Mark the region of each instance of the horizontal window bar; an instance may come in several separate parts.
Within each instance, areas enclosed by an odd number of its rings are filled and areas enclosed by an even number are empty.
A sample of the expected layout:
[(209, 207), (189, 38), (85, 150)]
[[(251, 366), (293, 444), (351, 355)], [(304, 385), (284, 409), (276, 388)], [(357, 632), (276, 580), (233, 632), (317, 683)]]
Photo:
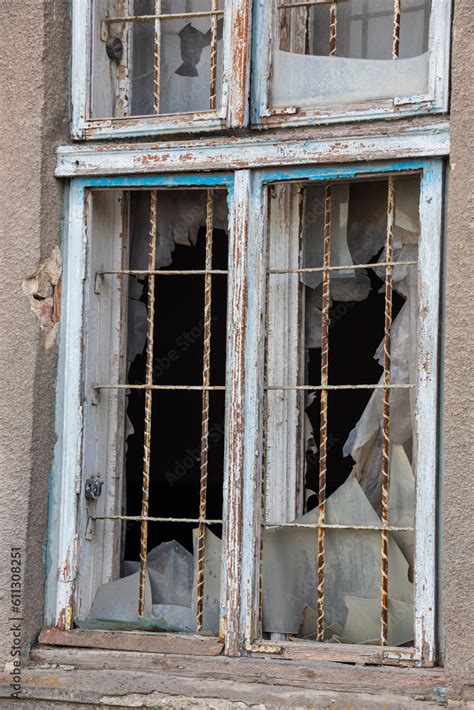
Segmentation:
[(126, 389), (143, 390), (186, 391), (225, 391), (225, 386), (204, 386), (198, 385), (194, 386), (182, 385), (157, 385), (145, 384), (141, 385), (133, 384), (109, 384), (105, 385), (97, 385), (93, 387), (94, 390), (109, 389)]
[(106, 270), (97, 272), (96, 277), (108, 274), (117, 275), (141, 275), (146, 276), (150, 275), (159, 276), (175, 276), (198, 275), (228, 275), (228, 270), (207, 270), (203, 269), (201, 270)]
[(415, 532), (415, 528), (407, 526), (408, 527), (373, 525), (375, 526), (365, 525), (335, 524), (319, 523), (305, 523), (292, 522), (288, 523), (263, 525), (261, 526), (269, 530), (281, 528), (292, 528), (325, 529), (348, 530), (372, 531), (407, 532)]
[(199, 523), (211, 525), (218, 524), (223, 524), (223, 520), (213, 520), (194, 518), (170, 518), (162, 517), (140, 516), (114, 515), (91, 515), (90, 518), (94, 520), (130, 521), (135, 522), (146, 522), (169, 523), (178, 523), (199, 524)]
[(124, 17), (113, 17), (105, 18), (101, 21), (106, 24), (115, 24), (125, 22), (140, 22), (152, 20), (171, 20), (202, 17), (206, 18), (214, 16), (224, 16), (224, 10), (210, 10), (208, 11), (201, 11), (177, 13), (146, 15), (139, 15)]
[(268, 390), (299, 391), (314, 391), (337, 390), (359, 390), (392, 389), (408, 389), (415, 388), (416, 384), (399, 384), (393, 383), (386, 385), (388, 384), (363, 384), (353, 385), (349, 384), (343, 385), (301, 385), (288, 386), (278, 385), (269, 385), (264, 388)]
[(418, 261), (401, 261), (397, 262), (378, 262), (370, 264), (359, 264), (331, 266), (325, 268), (324, 266), (316, 267), (303, 267), (295, 269), (269, 269), (266, 273), (273, 274), (307, 273), (315, 272), (336, 271), (355, 269), (372, 269), (380, 267), (392, 267), (418, 265)]

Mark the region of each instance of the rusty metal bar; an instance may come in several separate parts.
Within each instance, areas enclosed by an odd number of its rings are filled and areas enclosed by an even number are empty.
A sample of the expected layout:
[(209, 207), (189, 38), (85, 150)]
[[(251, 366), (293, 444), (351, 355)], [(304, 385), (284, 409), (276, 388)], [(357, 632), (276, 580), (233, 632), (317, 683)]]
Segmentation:
[[(228, 270), (207, 269), (196, 270), (148, 270), (118, 269), (116, 270), (101, 270), (96, 272), (96, 277), (107, 275), (127, 275), (146, 276), (150, 275), (159, 276), (195, 276), (193, 275), (206, 276), (207, 274), (216, 275), (228, 275)], [(386, 262), (379, 262), (367, 264), (354, 264), (330, 266), (329, 271), (338, 271), (352, 269), (367, 269), (382, 268), (389, 265), (396, 266), (413, 266), (419, 263), (413, 260), (405, 260), (390, 263)], [(266, 273), (271, 274), (284, 274), (301, 273), (322, 272), (326, 269), (323, 266), (319, 267), (303, 267), (295, 269), (271, 269)]]
[[(336, 271), (358, 269), (371, 269), (389, 266), (394, 266), (417, 265), (418, 261), (408, 260), (407, 261), (389, 262), (378, 262), (370, 264), (356, 264), (346, 265), (330, 266), (327, 270), (331, 272)], [(269, 270), (268, 274), (283, 274), (300, 273), (323, 272), (326, 270), (324, 266), (319, 267), (303, 267), (296, 269), (275, 269)]]
[[(148, 523), (147, 519), (149, 508), (150, 470), (152, 413), (152, 390), (148, 389), (145, 393), (145, 421), (143, 459), (142, 506), (141, 518), (142, 517), (140, 536), (140, 570), (138, 614), (140, 618), (144, 617), (147, 563)], [(148, 281), (147, 329), (146, 362), (146, 384), (150, 386), (153, 382), (154, 330), (155, 283), (154, 276), (149, 276)], [(150, 194), (149, 254), (149, 269), (155, 269), (157, 224), (157, 192), (153, 190)]]
[[(349, 384), (343, 385), (328, 385), (330, 384), (315, 386), (317, 385), (274, 385), (268, 386), (268, 390), (289, 391), (300, 390), (307, 391), (338, 390), (370, 390), (385, 389), (388, 385), (376, 383), (378, 384), (365, 384), (353, 385)], [(411, 389), (417, 386), (414, 384), (399, 383), (389, 384), (389, 389)]]
[(161, 11), (161, 0), (155, 0), (155, 17), (154, 36), (153, 43), (154, 47), (153, 54), (153, 110), (155, 115), (159, 115), (160, 111), (160, 72), (161, 50), (161, 21), (160, 17)]
[[(212, 274), (213, 275), (227, 275), (229, 271), (225, 270), (177, 270), (129, 270), (124, 269), (120, 270), (102, 270), (97, 272), (97, 274), (104, 275), (110, 274), (115, 275), (141, 275), (146, 276), (150, 275), (159, 276), (179, 276), (202, 275)], [(400, 262), (402, 265), (404, 262)], [(347, 269), (348, 267), (343, 267)]]
[[(207, 496), (209, 437), (209, 397), (211, 357), (212, 286), (212, 278), (211, 274), (206, 274), (205, 280), (204, 309), (203, 361), (202, 384), (203, 390), (202, 401), (200, 477), (199, 526), (198, 533), (197, 595), (197, 631), (201, 632), (203, 619), (205, 542), (206, 529), (205, 525)], [(205, 264), (208, 271), (212, 268), (213, 234), (214, 206), (214, 196), (213, 191), (209, 190), (207, 196), (206, 241)]]
[(393, 21), (392, 44), (392, 59), (399, 59), (400, 43), (400, 29), (401, 7), (401, 0), (393, 0), (394, 4), (393, 11)]
[(224, 10), (210, 10), (208, 11), (197, 11), (193, 12), (169, 13), (166, 14), (158, 13), (151, 15), (138, 15), (126, 17), (113, 17), (105, 18), (101, 21), (105, 24), (111, 24), (127, 22), (139, 22), (155, 20), (171, 20), (207, 17), (215, 16), (224, 16)]
[(107, 389), (126, 389), (158, 391), (162, 390), (167, 391), (171, 390), (184, 391), (201, 391), (205, 390), (212, 391), (225, 391), (225, 386), (212, 386), (204, 387), (200, 385), (193, 386), (185, 385), (164, 385), (142, 384), (144, 385), (136, 384), (108, 384), (106, 385), (97, 385), (93, 388), (94, 390)]
[(329, 12), (330, 27), (329, 28), (329, 56), (335, 56), (336, 54), (337, 23), (337, 3), (333, 1), (331, 4)]
[[(332, 524), (325, 524), (321, 526), (319, 523), (284, 523), (272, 525), (265, 525), (265, 529), (275, 529), (284, 527), (293, 528), (301, 528), (316, 529), (320, 527), (326, 529), (347, 530), (374, 531), (379, 532), (386, 528), (390, 532), (414, 532), (415, 528), (411, 527), (391, 526), (384, 528), (380, 526)], [(95, 520), (110, 520), (114, 521), (119, 520), (123, 521), (138, 522), (145, 520), (149, 522), (164, 523), (176, 523), (199, 524), (200, 518), (175, 518), (155, 517), (149, 516), (145, 518), (141, 516), (113, 515), (89, 515), (90, 519)], [(224, 524), (222, 520), (206, 519), (204, 522), (208, 525)]]
[[(140, 522), (144, 521), (149, 522), (164, 523), (162, 522), (171, 523), (180, 523), (197, 524), (201, 521), (197, 518), (173, 518), (145, 516), (147, 517), (139, 516), (115, 515), (90, 515), (90, 518), (96, 520), (120, 520), (125, 521)], [(205, 522), (208, 525), (212, 525), (223, 524), (223, 520), (217, 519), (206, 519)]]
[[(388, 529), (390, 470), (390, 411), (391, 355), (392, 307), (392, 278), (393, 274), (391, 266), (387, 266), (385, 282), (385, 313), (384, 336), (384, 381), (383, 406), (382, 474), (381, 515), (382, 524), (381, 547), (381, 642), (382, 646), (386, 646), (388, 637), (388, 544), (389, 540)], [(388, 180), (387, 216), (386, 258), (389, 263), (392, 259), (393, 253), (393, 239), (395, 208), (395, 181), (391, 175)]]
[(304, 25), (305, 25), (304, 36), (304, 54), (309, 56), (310, 52), (310, 6), (304, 8), (305, 12)]
[(299, 2), (292, 3), (290, 2), (284, 2), (278, 6), (278, 10), (306, 7), (310, 8), (311, 6), (336, 4), (338, 2), (347, 2), (347, 0), (302, 0)]
[(264, 555), (263, 530), (266, 525), (267, 460), (268, 420), (268, 341), (270, 330), (270, 280), (268, 274), (268, 268), (270, 261), (270, 251), (267, 244), (267, 265), (265, 281), (265, 330), (266, 346), (264, 362), (263, 383), (263, 425), (262, 458), (261, 502), (260, 548), (259, 553), (259, 625), (260, 635), (263, 635), (263, 573)]
[(210, 110), (216, 110), (217, 102), (216, 94), (217, 88), (217, 61), (218, 39), (218, 0), (212, 0), (211, 30), (210, 66)]
[(306, 523), (290, 522), (292, 523), (271, 524), (266, 526), (266, 529), (291, 528), (316, 529), (321, 528), (325, 529), (348, 530), (375, 531), (380, 531), (387, 529), (391, 532), (414, 532), (416, 528), (407, 526), (403, 527), (395, 526), (388, 526), (386, 529), (378, 525), (374, 526), (366, 525), (338, 524), (332, 524)]
[(324, 578), (325, 556), (325, 536), (324, 529), (326, 509), (326, 484), (327, 468), (328, 396), (329, 356), (329, 333), (330, 285), (330, 262), (332, 223), (332, 187), (329, 183), (325, 189), (323, 262), (324, 266), (322, 289), (322, 326), (321, 371), (320, 428), (320, 447), (318, 499), (319, 511), (317, 574), (317, 641), (324, 641)]

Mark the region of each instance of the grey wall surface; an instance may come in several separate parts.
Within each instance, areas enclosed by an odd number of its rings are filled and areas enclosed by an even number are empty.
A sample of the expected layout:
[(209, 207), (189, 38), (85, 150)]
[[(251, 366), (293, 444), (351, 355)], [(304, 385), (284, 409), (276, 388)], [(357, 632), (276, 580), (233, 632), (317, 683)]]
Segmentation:
[[(0, 289), (2, 309), (0, 355), (0, 668), (8, 661), (12, 637), (10, 630), (9, 559), (11, 545), (20, 546), (23, 556), (23, 643), (31, 643), (42, 624), (44, 575), (43, 554), (46, 533), (48, 482), (54, 444), (54, 386), (56, 379), (56, 349), (46, 352), (37, 320), (21, 290), (21, 283), (60, 242), (62, 210), (62, 186), (53, 176), (56, 145), (67, 143), (68, 100), (69, 30), (68, 3), (64, 0), (0, 0), (0, 246)], [(450, 698), (474, 699), (474, 441), (474, 349), (472, 308), (474, 301), (474, 173), (471, 167), (474, 144), (474, 16), (472, 0), (455, 0), (452, 114), (452, 148), (448, 213), (443, 431), (444, 435), (444, 524), (442, 584), (444, 604), (447, 667)]]
[(0, 0), (0, 193), (0, 291), (1, 297), (0, 378), (0, 666), (8, 659), (12, 636), (10, 629), (9, 559), (11, 545), (18, 546), (22, 549), (23, 575), (23, 643), (29, 643), (41, 626), (43, 605), (43, 549), (46, 531), (48, 482), (54, 444), (53, 421), (56, 372), (56, 348), (45, 351), (39, 323), (22, 291), (22, 280), (32, 273), (60, 240), (60, 228), (62, 209), (62, 186), (53, 176), (56, 145), (67, 141), (69, 37), (68, 3), (64, 0)]
[(457, 0), (455, 6), (452, 77), (452, 146), (449, 185), (447, 248), (444, 386), (444, 543), (442, 552), (444, 609), (446, 644), (446, 665), (451, 696), (474, 699), (474, 338), (474, 278), (474, 173), (472, 167), (474, 144), (474, 8), (471, 0)]

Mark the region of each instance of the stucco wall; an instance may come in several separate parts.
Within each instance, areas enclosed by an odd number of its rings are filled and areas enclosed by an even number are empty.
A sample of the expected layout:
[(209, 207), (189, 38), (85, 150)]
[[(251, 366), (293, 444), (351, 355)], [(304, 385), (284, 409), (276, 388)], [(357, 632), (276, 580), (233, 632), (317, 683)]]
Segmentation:
[[(54, 348), (46, 353), (38, 322), (21, 290), (21, 283), (60, 242), (63, 187), (53, 177), (55, 145), (67, 142), (67, 82), (69, 55), (69, 24), (67, 0), (12, 0), (0, 2), (0, 133), (0, 291), (2, 308), (0, 358), (0, 667), (7, 661), (11, 642), (8, 582), (10, 545), (22, 547), (25, 568), (23, 602), (23, 642), (31, 641), (42, 623), (43, 595), (43, 550), (46, 529), (48, 481), (54, 443), (53, 421), (56, 360)], [(474, 81), (474, 14), (471, 0), (456, 0), (454, 42), (452, 116), (453, 131), (447, 242), (444, 414), (443, 418), (445, 499), (442, 583), (446, 629), (446, 659), (450, 697), (474, 698), (474, 464), (474, 357), (473, 353), (474, 253), (474, 176), (471, 165), (474, 142), (474, 103), (472, 96)]]
[(8, 656), (11, 643), (9, 589), (9, 558), (11, 545), (22, 547), (23, 575), (23, 641), (28, 644), (42, 623), (43, 593), (43, 550), (46, 526), (48, 483), (54, 441), (53, 426), (54, 384), (56, 377), (56, 348), (45, 351), (38, 321), (22, 292), (22, 280), (34, 271), (60, 240), (60, 224), (62, 209), (62, 187), (53, 175), (56, 145), (67, 141), (69, 29), (66, 0), (9, 0), (0, 2), (0, 196), (0, 291), (1, 297), (0, 380), (0, 662)]
[(447, 252), (444, 388), (444, 497), (445, 501), (443, 563), (443, 586), (446, 644), (446, 664), (451, 694), (474, 700), (474, 335), (474, 173), (472, 166), (474, 143), (474, 102), (473, 98), (474, 76), (474, 8), (471, 0), (457, 0), (455, 10), (452, 81), (452, 146), (449, 185)]

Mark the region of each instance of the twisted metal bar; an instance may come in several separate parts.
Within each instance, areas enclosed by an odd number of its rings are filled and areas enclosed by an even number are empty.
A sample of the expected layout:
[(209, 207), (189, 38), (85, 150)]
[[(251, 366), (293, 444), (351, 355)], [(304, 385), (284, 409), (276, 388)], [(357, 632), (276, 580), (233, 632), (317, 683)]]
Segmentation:
[[(150, 388), (145, 393), (145, 419), (143, 465), (142, 498), (141, 522), (140, 541), (140, 569), (138, 614), (140, 618), (144, 617), (147, 562), (148, 525), (149, 501), (150, 475), (151, 441), (152, 415), (152, 402), (153, 392)], [(147, 330), (146, 361), (146, 384), (150, 386), (153, 382), (154, 327), (155, 287), (155, 280), (153, 276), (148, 279)], [(149, 252), (149, 267), (151, 271), (155, 266), (157, 223), (157, 191), (152, 191), (150, 198)]]
[[(387, 645), (388, 633), (388, 545), (389, 539), (388, 526), (390, 474), (390, 421), (391, 345), (392, 317), (392, 288), (393, 266), (387, 266), (385, 284), (385, 313), (384, 336), (384, 380), (383, 405), (382, 473), (381, 515), (382, 523), (381, 546), (381, 642), (382, 646)], [(392, 262), (393, 250), (393, 236), (395, 209), (395, 183), (393, 177), (389, 177), (388, 184), (387, 217), (386, 256), (388, 262)]]
[(327, 184), (325, 191), (324, 235), (322, 302), (322, 334), (321, 357), (321, 385), (320, 416), (320, 449), (319, 472), (319, 516), (318, 541), (318, 555), (317, 564), (318, 568), (317, 593), (317, 641), (324, 641), (324, 589), (325, 555), (325, 532), (324, 528), (326, 509), (327, 446), (327, 438), (328, 424), (327, 420), (328, 402), (329, 346), (329, 319), (330, 297), (330, 261), (332, 222), (332, 186)]
[(160, 66), (161, 44), (161, 19), (159, 19), (161, 12), (161, 0), (155, 0), (155, 14), (157, 17), (155, 18), (154, 35), (154, 51), (153, 58), (154, 63), (153, 78), (153, 110), (155, 115), (158, 115), (160, 111)]
[(330, 27), (329, 50), (329, 56), (336, 56), (336, 48), (337, 26), (337, 3), (332, 1), (330, 8)]
[(217, 101), (216, 98), (217, 76), (217, 56), (218, 34), (218, 18), (217, 14), (218, 8), (218, 0), (212, 0), (212, 12), (215, 13), (211, 15), (211, 39), (210, 62), (210, 110), (216, 110)]
[(392, 59), (399, 59), (400, 45), (400, 29), (401, 7), (401, 0), (394, 0), (393, 19), (392, 42)]
[[(203, 384), (202, 405), (201, 453), (200, 466), (200, 491), (198, 545), (197, 600), (197, 631), (202, 631), (203, 613), (204, 579), (205, 543), (206, 526), (205, 526), (207, 495), (208, 467), (209, 439), (209, 395), (210, 375), (212, 301), (212, 277), (209, 273), (205, 275), (204, 322), (203, 363), (202, 380)], [(206, 243), (205, 265), (207, 270), (211, 270), (212, 266), (213, 234), (214, 201), (213, 191), (209, 190), (207, 194)]]
[(268, 415), (268, 410), (269, 404), (268, 399), (268, 355), (270, 326), (270, 281), (268, 268), (270, 260), (269, 249), (267, 251), (267, 270), (265, 282), (265, 324), (266, 346), (264, 362), (263, 385), (264, 390), (263, 393), (264, 400), (263, 405), (263, 430), (262, 453), (261, 500), (261, 506), (260, 513), (261, 517), (260, 526), (259, 575), (259, 626), (260, 636), (263, 637), (263, 575), (264, 553), (264, 530), (266, 526), (267, 469)]

